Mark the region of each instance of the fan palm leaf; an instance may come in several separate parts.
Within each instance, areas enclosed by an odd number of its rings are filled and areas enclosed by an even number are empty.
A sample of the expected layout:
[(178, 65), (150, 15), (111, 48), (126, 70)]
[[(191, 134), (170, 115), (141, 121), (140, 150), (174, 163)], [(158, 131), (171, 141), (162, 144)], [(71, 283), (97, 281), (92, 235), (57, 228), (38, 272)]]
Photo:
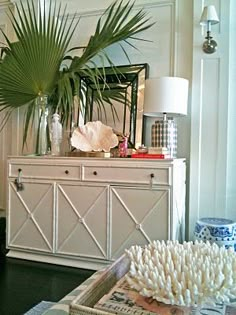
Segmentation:
[[(122, 45), (121, 41), (128, 42), (136, 34), (145, 30), (151, 26), (145, 14), (142, 10), (130, 17), (134, 4), (127, 3), (123, 5), (123, 0), (113, 3), (99, 20), (94, 35), (90, 37), (87, 47), (74, 47), (69, 50), (70, 42), (78, 23), (73, 16), (69, 23), (69, 17), (66, 13), (66, 7), (63, 11), (60, 5), (49, 3), (49, 12), (45, 11), (45, 2), (43, 10), (40, 6), (39, 14), (37, 14), (33, 0), (27, 0), (26, 7), (21, 3), (16, 5), (17, 18), (12, 10), (9, 15), (12, 25), (17, 37), (17, 42), (11, 42), (7, 35), (3, 32), (8, 48), (4, 50), (4, 56), (0, 63), (0, 110), (5, 112), (4, 123), (14, 109), (27, 105), (24, 137), (25, 143), (31, 120), (35, 118), (35, 109), (38, 105), (36, 101), (39, 96), (48, 96), (48, 105), (50, 111), (58, 111), (61, 115), (64, 124), (69, 124), (73, 110), (73, 99), (75, 95), (80, 95), (79, 87), (80, 73), (86, 73), (96, 85), (104, 74), (97, 66), (93, 60), (94, 56), (99, 56), (100, 63), (104, 66), (106, 62), (115, 68), (110, 58), (105, 51), (107, 47), (118, 42)], [(83, 49), (82, 55), (78, 57), (69, 54), (76, 49)], [(66, 67), (61, 67), (66, 59), (70, 64)], [(98, 86), (98, 95), (102, 100), (102, 91)]]
[[(16, 6), (16, 10), (19, 20), (16, 19), (13, 11), (10, 11), (10, 18), (17, 37), (17, 42), (11, 42), (4, 33), (8, 48), (0, 66), (0, 110), (10, 110), (28, 104), (29, 111), (27, 117), (33, 112), (30, 107), (34, 105), (38, 96), (43, 95), (50, 95), (53, 91), (60, 75), (60, 67), (63, 59), (76, 26), (72, 26), (73, 19), (68, 27), (68, 15), (62, 14), (60, 5), (52, 7), (51, 2), (49, 8), (49, 17), (46, 21), (46, 11), (42, 12), (38, 16), (33, 5), (28, 0), (26, 9), (22, 3)], [(29, 15), (25, 14), (27, 9), (32, 13)]]

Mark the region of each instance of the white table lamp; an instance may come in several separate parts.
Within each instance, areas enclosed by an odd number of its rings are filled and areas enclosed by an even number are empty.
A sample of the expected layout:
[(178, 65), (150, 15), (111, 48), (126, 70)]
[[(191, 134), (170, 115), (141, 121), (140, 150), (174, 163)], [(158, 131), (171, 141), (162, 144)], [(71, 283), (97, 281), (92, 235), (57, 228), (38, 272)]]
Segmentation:
[(177, 151), (177, 126), (173, 119), (174, 116), (182, 116), (187, 115), (188, 95), (188, 88), (189, 84), (188, 80), (177, 77), (162, 77), (158, 78), (147, 79), (145, 86), (144, 109), (144, 115), (152, 117), (158, 117), (162, 116), (162, 120), (157, 120), (152, 127), (152, 146), (157, 147), (166, 147), (169, 149), (171, 157), (176, 157)]

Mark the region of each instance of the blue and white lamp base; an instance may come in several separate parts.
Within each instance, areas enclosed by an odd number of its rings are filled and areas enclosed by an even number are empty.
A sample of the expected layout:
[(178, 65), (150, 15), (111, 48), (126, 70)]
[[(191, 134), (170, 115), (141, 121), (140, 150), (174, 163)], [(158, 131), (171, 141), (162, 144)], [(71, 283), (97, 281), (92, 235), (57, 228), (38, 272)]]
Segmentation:
[(208, 217), (210, 218), (202, 218), (197, 221), (195, 227), (194, 235), (196, 240), (208, 241), (211, 243), (215, 243), (220, 246), (225, 246), (223, 247), (228, 248), (232, 247), (236, 252), (236, 222), (232, 220), (228, 219), (220, 218), (214, 218)]

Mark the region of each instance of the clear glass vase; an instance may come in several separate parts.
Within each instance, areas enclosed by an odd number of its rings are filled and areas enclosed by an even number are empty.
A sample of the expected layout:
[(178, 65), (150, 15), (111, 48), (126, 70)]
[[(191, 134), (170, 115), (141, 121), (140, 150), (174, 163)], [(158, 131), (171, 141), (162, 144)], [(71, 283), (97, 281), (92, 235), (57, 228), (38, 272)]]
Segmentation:
[(39, 155), (45, 155), (47, 154), (50, 147), (49, 133), (48, 120), (48, 115), (47, 100), (47, 96), (39, 96), (37, 100), (37, 104), (39, 109), (39, 121), (37, 133), (36, 148), (36, 154)]

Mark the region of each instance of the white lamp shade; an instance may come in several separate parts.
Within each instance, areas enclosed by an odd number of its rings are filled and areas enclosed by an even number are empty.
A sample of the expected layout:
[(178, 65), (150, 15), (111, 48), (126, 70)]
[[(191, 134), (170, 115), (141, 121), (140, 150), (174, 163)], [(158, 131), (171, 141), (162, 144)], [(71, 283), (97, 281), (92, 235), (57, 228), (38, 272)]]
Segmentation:
[(164, 113), (172, 115), (170, 116), (181, 115), (187, 115), (188, 95), (188, 88), (189, 84), (188, 80), (182, 78), (176, 77), (162, 77), (158, 78), (146, 79), (145, 89), (144, 104), (144, 115), (154, 117)]
[(214, 5), (209, 5), (204, 7), (200, 21), (200, 24), (203, 25), (203, 26), (208, 24), (209, 21), (212, 25), (215, 24), (219, 23), (219, 19)]

